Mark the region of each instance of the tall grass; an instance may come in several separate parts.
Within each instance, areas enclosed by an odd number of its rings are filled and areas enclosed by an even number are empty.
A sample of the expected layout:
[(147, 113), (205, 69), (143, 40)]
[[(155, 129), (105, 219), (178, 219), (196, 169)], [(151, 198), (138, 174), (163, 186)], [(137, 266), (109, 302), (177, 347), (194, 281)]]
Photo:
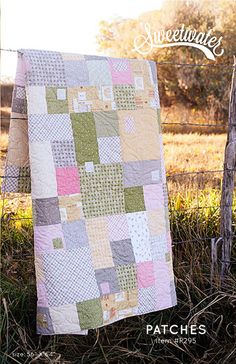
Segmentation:
[[(217, 275), (213, 281), (210, 275), (211, 262), (210, 239), (204, 239), (219, 235), (219, 190), (209, 189), (198, 193), (186, 190), (175, 194), (169, 199), (171, 228), (174, 241), (181, 242), (173, 246), (175, 276), (177, 288), (178, 305), (170, 309), (137, 317), (130, 318), (90, 332), (88, 337), (72, 335), (62, 335), (42, 337), (35, 335), (35, 320), (36, 298), (33, 253), (33, 236), (30, 207), (23, 198), (21, 205), (17, 205), (18, 210), (16, 215), (12, 215), (14, 203), (10, 200), (6, 202), (2, 226), (2, 261), (4, 273), (2, 277), (3, 301), (1, 335), (7, 339), (2, 342), (2, 363), (92, 363), (96, 364), (111, 363), (162, 363), (166, 364), (185, 363), (218, 363), (233, 364), (236, 360), (235, 342), (236, 302), (235, 281), (234, 268), (227, 278), (222, 289)], [(156, 344), (154, 336), (146, 334), (146, 324), (154, 325), (167, 323), (183, 325), (188, 324), (206, 324), (207, 332), (205, 336), (198, 335), (196, 344), (190, 343), (177, 343), (173, 334), (168, 342)], [(236, 223), (236, 204), (234, 200), (234, 228)], [(183, 242), (187, 240), (194, 240), (191, 242)]]

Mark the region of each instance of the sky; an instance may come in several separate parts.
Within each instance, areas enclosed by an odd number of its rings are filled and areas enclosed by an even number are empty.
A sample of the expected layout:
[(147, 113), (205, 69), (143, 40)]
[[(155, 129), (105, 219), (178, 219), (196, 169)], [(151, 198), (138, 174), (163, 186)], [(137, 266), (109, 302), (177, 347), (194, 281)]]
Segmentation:
[[(28, 48), (50, 50), (54, 50), (64, 52), (73, 52), (83, 54), (100, 54), (96, 42), (96, 35), (98, 34), (99, 24), (100, 20), (106, 20), (110, 21), (116, 17), (129, 18), (137, 18), (141, 13), (160, 8), (164, 0), (120, 0), (116, 1), (108, 0), (65, 0), (1, 0), (1, 48), (11, 49)], [(14, 78), (16, 66), (16, 61), (17, 57), (15, 52), (1, 52), (1, 78)]]

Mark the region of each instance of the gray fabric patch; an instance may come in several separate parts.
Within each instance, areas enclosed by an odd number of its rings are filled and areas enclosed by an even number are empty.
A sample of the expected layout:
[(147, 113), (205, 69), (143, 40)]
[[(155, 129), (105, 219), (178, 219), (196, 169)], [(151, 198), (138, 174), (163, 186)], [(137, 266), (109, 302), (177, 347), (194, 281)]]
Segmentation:
[(57, 224), (61, 222), (59, 208), (59, 202), (57, 197), (51, 197), (53, 198), (36, 199), (32, 201), (33, 213), (35, 225), (41, 226), (46, 225), (50, 225)]
[(102, 290), (101, 284), (106, 283), (108, 283), (109, 287), (109, 294), (112, 293), (116, 293), (120, 291), (117, 275), (116, 271), (114, 267), (110, 267), (112, 268), (107, 268), (95, 270), (95, 274), (99, 290), (101, 295), (105, 295), (104, 294)]
[(76, 221), (63, 223), (62, 226), (63, 231), (66, 245), (66, 249), (73, 249), (77, 248), (81, 246), (86, 246), (88, 243), (88, 239), (86, 231), (85, 222), (84, 220), (78, 220)]
[(132, 187), (153, 184), (155, 184), (161, 181), (161, 165), (160, 160), (150, 160), (148, 161), (136, 161), (125, 163), (123, 163), (124, 179), (124, 186), (127, 187)]
[(122, 265), (132, 263), (136, 262), (135, 261), (135, 259), (131, 241), (131, 239), (124, 239), (126, 240), (114, 241), (113, 241), (110, 243), (111, 247), (113, 260), (115, 265)]
[(50, 335), (54, 333), (54, 331), (50, 314), (49, 309), (50, 308), (44, 307), (39, 307), (38, 305), (37, 310), (37, 334)]

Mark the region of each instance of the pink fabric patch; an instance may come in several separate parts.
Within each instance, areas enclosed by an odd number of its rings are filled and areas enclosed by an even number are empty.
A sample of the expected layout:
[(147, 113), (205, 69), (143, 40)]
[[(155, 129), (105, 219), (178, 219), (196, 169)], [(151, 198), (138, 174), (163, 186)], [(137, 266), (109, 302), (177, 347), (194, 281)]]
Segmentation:
[(162, 186), (161, 184), (153, 184), (149, 185), (146, 185), (143, 187), (144, 191), (144, 198), (146, 210), (154, 210), (158, 208), (164, 208), (164, 198)]
[(142, 262), (137, 264), (137, 272), (138, 288), (146, 288), (151, 286), (154, 285), (155, 279), (154, 275), (153, 262), (151, 261), (145, 261), (147, 262)]
[(109, 59), (109, 64), (111, 72), (112, 80), (113, 84), (133, 84), (134, 82), (132, 75), (132, 71), (130, 66), (130, 62), (128, 60), (120, 59)]
[(171, 272), (170, 270), (170, 266), (168, 263), (160, 261), (155, 261), (154, 264), (155, 280), (156, 304), (156, 308), (159, 309), (163, 309), (172, 306), (171, 292), (170, 281), (171, 280), (170, 276)]
[(109, 284), (108, 282), (104, 282), (100, 284), (101, 289), (103, 294), (109, 294), (110, 293), (110, 289)]
[(37, 282), (37, 305), (43, 307), (49, 307), (48, 300), (47, 301), (47, 296), (45, 284)]
[(78, 169), (75, 167), (68, 167), (64, 168), (57, 168), (56, 171), (57, 186), (58, 196), (67, 195), (78, 193), (80, 192), (80, 184), (79, 180)]
[(15, 84), (19, 86), (25, 86), (26, 82), (26, 72), (30, 70), (29, 62), (25, 56), (21, 56), (18, 58), (16, 74), (15, 79)]
[(49, 251), (54, 250), (53, 243), (53, 239), (58, 239), (56, 238), (62, 239), (63, 243), (63, 247), (65, 245), (64, 242), (64, 238), (61, 224), (55, 224), (57, 225), (39, 226), (35, 226), (34, 229), (35, 250), (35, 254), (39, 254), (45, 251)]

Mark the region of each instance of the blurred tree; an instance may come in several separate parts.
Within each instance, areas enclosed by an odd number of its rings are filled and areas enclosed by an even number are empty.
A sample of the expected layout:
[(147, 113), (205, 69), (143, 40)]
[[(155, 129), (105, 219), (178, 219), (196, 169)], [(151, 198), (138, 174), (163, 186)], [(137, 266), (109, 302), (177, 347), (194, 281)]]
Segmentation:
[[(163, 7), (159, 10), (142, 14), (138, 19), (125, 19), (117, 18), (110, 22), (105, 21), (101, 21), (99, 34), (97, 38), (99, 44), (100, 50), (105, 51), (112, 56), (134, 58), (147, 58), (156, 61), (165, 61), (179, 63), (232, 64), (233, 60), (233, 54), (236, 54), (236, 0), (165, 0)], [(166, 106), (177, 101), (201, 109), (208, 108), (213, 111), (213, 116), (215, 120), (227, 120), (228, 98), (231, 75), (231, 68), (219, 67), (181, 67), (170, 65), (160, 65), (158, 69), (159, 88), (161, 95), (161, 103)], [(213, 31), (213, 35), (217, 37), (223, 36), (222, 45), (225, 51), (221, 57), (216, 58), (216, 61), (209, 61), (201, 51), (197, 49), (188, 47), (175, 47), (159, 49), (153, 49), (147, 56), (143, 56), (133, 51), (134, 43), (134, 38), (139, 34), (143, 33), (142, 23), (149, 23), (153, 31), (173, 29), (174, 30), (180, 28), (182, 24), (191, 29), (195, 29), (199, 32), (206, 32), (211, 28)]]

